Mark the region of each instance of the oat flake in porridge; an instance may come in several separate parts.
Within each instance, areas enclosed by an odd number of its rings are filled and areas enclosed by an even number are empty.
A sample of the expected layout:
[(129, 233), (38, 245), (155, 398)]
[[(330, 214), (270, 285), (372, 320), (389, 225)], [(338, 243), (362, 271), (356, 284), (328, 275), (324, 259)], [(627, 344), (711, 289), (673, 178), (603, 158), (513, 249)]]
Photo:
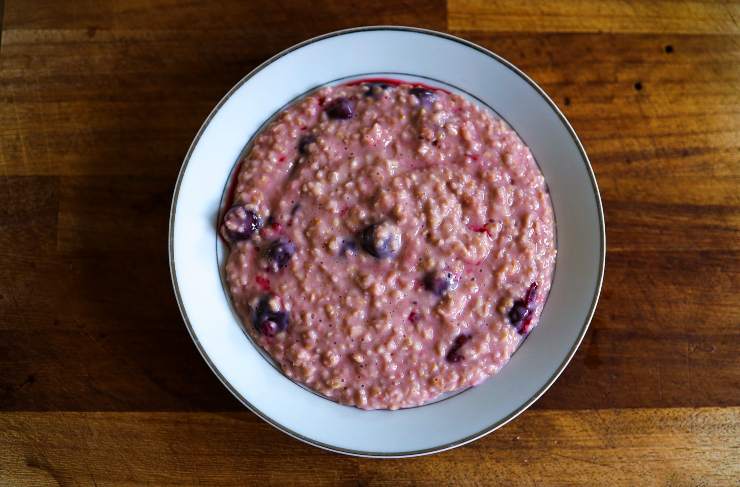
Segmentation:
[(437, 89), (400, 83), (369, 81), (321, 89), (286, 108), (256, 137), (238, 171), (232, 205), (224, 215), (220, 232), (231, 248), (224, 271), (233, 302), (247, 332), (277, 362), (286, 375), (333, 400), (365, 409), (394, 409), (422, 404), (444, 393), (480, 383), (503, 367), (526, 335), (536, 324), (549, 291), (556, 253), (553, 214), (545, 182), (528, 148), (504, 122), (462, 97)]

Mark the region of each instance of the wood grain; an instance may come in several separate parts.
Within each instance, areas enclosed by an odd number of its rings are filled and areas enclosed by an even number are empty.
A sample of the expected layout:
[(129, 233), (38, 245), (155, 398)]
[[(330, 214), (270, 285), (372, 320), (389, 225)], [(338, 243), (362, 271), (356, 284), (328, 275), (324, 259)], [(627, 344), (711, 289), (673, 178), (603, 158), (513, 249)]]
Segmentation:
[(131, 30), (150, 31), (155, 30), (208, 31), (210, 35), (218, 35), (218, 31), (250, 31), (264, 38), (300, 35), (304, 38), (334, 30), (362, 25), (383, 25), (387, 24), (414, 25), (436, 29), (446, 29), (445, 1), (441, 0), (406, 0), (399, 2), (365, 1), (360, 9), (341, 0), (319, 0), (311, 2), (299, 2), (288, 0), (245, 2), (237, 0), (222, 0), (215, 9), (211, 2), (199, 0), (185, 2), (176, 0), (128, 0), (124, 2), (88, 0), (61, 3), (53, 0), (25, 0), (7, 2), (5, 27), (9, 29), (78, 29)]
[[(740, 61), (739, 2), (449, 0), (351, 3), (336, 0), (236, 2), (153, 0), (101, 1), (7, 0), (0, 9), (0, 412), (0, 485), (286, 484), (337, 485), (737, 485), (740, 383)], [(244, 411), (205, 365), (185, 332), (170, 288), (166, 244), (169, 203), (177, 170), (198, 127), (223, 94), (249, 70), (278, 51), (316, 34), (363, 24), (407, 24), (450, 31), (489, 48), (516, 64), (540, 84), (567, 115), (588, 151), (601, 189), (607, 224), (607, 267), (602, 297), (590, 331), (568, 369), (530, 411), (499, 432), (462, 449), (432, 457), (400, 462), (380, 462), (339, 457), (296, 442)]]
[(676, 486), (735, 486), (740, 472), (737, 460), (740, 432), (737, 408), (653, 409), (556, 412), (528, 412), (502, 430), (467, 447), (434, 456), (400, 461), (369, 461), (337, 455), (306, 446), (245, 413), (0, 413), (0, 449), (8, 454), (0, 455), (0, 483), (8, 485), (167, 485), (308, 485), (419, 486), (528, 485), (569, 486), (613, 485)]
[(633, 1), (611, 0), (594, 1), (588, 0), (559, 0), (543, 2), (531, 0), (448, 0), (449, 28), (455, 30), (484, 30), (488, 31), (565, 32), (679, 33), (686, 34), (709, 33), (740, 33), (740, 4), (735, 1), (703, 1), (681, 0)]

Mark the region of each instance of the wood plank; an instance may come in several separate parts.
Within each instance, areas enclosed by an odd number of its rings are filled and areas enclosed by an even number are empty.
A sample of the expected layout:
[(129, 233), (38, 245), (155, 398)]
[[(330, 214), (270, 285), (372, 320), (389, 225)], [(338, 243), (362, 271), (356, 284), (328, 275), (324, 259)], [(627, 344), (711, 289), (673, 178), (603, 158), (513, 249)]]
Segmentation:
[(168, 267), (166, 236), (172, 181), (168, 178), (144, 178), (138, 177), (63, 179), (44, 177), (0, 177), (0, 254), (3, 264), (0, 268), (3, 283), (0, 292), (0, 330), (58, 330), (59, 326), (92, 331), (120, 331), (140, 328), (145, 322), (147, 327), (161, 330), (166, 324), (179, 322), (179, 314), (174, 303)]
[(445, 0), (407, 0), (403, 2), (372, 0), (363, 3), (361, 7), (339, 0), (320, 0), (309, 2), (262, 0), (246, 2), (238, 0), (220, 1), (216, 9), (209, 0), (193, 0), (186, 2), (174, 0), (128, 0), (124, 2), (112, 0), (79, 0), (72, 2), (57, 2), (53, 0), (12, 0), (7, 2), (6, 29), (87, 29), (184, 30), (247, 30), (269, 36), (299, 35), (305, 38), (335, 30), (363, 25), (413, 25), (441, 30), (446, 26)]
[(379, 486), (416, 485), (479, 485), (483, 484), (575, 486), (600, 484), (621, 485), (735, 485), (740, 472), (740, 464), (736, 461), (740, 435), (740, 408), (656, 409), (527, 412), (502, 429), (470, 445), (434, 456), (400, 461), (365, 460), (340, 456), (299, 443), (246, 413), (0, 413), (0, 450), (0, 484), (96, 485), (139, 485), (150, 482), (159, 485), (356, 485)]
[[(721, 256), (726, 251), (734, 251), (736, 257), (740, 247), (740, 204), (674, 204), (639, 201), (639, 195), (632, 201), (612, 196), (612, 192), (618, 192), (646, 195), (640, 192), (642, 185), (625, 178), (620, 180), (616, 179), (603, 179), (602, 192), (608, 229), (609, 251), (613, 253), (630, 251), (675, 252), (700, 252), (717, 251)], [(704, 253), (685, 256), (690, 260), (697, 255), (701, 257), (714, 254)], [(738, 264), (736, 258), (729, 256), (728, 263)], [(727, 271), (730, 276), (736, 268), (731, 267)], [(706, 190), (714, 190), (714, 184)]]
[(146, 33), (125, 34), (102, 32), (90, 37), (83, 31), (11, 31), (4, 34), (3, 58), (4, 66), (0, 73), (1, 98), (0, 113), (3, 128), (0, 132), (0, 174), (11, 175), (142, 174), (174, 177), (198, 128), (213, 107), (232, 85), (279, 46), (244, 35), (191, 35), (172, 32), (159, 36)]
[(165, 177), (129, 177), (90, 176), (86, 177), (60, 177), (57, 249), (60, 254), (87, 257), (98, 255), (118, 256), (124, 259), (128, 255), (146, 254), (156, 262), (164, 266), (167, 262), (167, 242), (162, 237), (169, 224), (169, 214), (174, 185), (173, 179)]
[(0, 372), (3, 377), (0, 383), (0, 410), (53, 411), (183, 411), (242, 410), (243, 406), (234, 398), (212, 373), (195, 348), (184, 326), (172, 320), (169, 330), (158, 330), (162, 324), (142, 322), (140, 332), (127, 331), (91, 332), (61, 322), (56, 325), (56, 330), (32, 331), (0, 331)]
[(701, 33), (739, 33), (740, 5), (737, 1), (724, 1), (714, 2), (686, 0), (677, 1), (663, 0), (652, 1), (648, 0), (627, 1), (611, 0), (600, 1), (580, 0), (562, 0), (543, 2), (531, 0), (448, 0), (448, 26), (453, 30), (500, 32), (523, 31), (531, 32), (676, 33), (692, 34)]
[(54, 410), (237, 409), (239, 405), (213, 375), (194, 348), (174, 302), (167, 262), (166, 234), (171, 178), (118, 177), (66, 178), (46, 177), (0, 177), (0, 378), (0, 409)]
[(11, 254), (18, 247), (33, 255), (53, 252), (56, 246), (56, 233), (58, 212), (59, 190), (59, 182), (57, 177), (0, 177), (0, 255)]

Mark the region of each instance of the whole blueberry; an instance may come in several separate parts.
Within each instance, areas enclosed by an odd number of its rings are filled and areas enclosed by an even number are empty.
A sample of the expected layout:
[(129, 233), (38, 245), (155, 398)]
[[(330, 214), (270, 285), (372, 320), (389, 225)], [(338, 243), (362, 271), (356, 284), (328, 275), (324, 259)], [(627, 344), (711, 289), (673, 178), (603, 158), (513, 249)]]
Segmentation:
[(402, 235), (399, 227), (391, 222), (386, 221), (379, 223), (371, 224), (361, 231), (359, 238), (360, 245), (369, 254), (377, 258), (387, 258), (395, 256), (400, 250), (402, 243)]
[(277, 272), (287, 266), (290, 260), (295, 253), (295, 246), (291, 241), (281, 238), (272, 243), (267, 249), (266, 254), (268, 262), (268, 266), (273, 272)]
[(371, 97), (376, 97), (376, 95), (386, 90), (390, 86), (386, 83), (380, 82), (370, 82), (363, 85), (366, 90), (363, 95), (366, 97), (373, 96)]
[(256, 212), (242, 205), (235, 205), (226, 212), (223, 218), (222, 233), (226, 239), (232, 242), (247, 240), (251, 238), (262, 226), (262, 219)]
[(516, 300), (511, 308), (508, 312), (508, 318), (512, 325), (517, 326), (529, 315), (531, 311), (527, 306), (525, 302), (521, 300)]
[(457, 288), (457, 281), (455, 277), (451, 272), (443, 271), (437, 271), (435, 272), (431, 272), (425, 275), (423, 282), (426, 289), (436, 295), (441, 296)]
[(329, 103), (326, 108), (326, 112), (330, 119), (351, 119), (354, 115), (354, 103), (350, 100), (344, 97), (340, 97)]
[(308, 134), (301, 137), (298, 144), (298, 148), (299, 154), (304, 155), (308, 155), (308, 149), (309, 145), (316, 142), (316, 136), (312, 134)]
[(409, 94), (416, 96), (419, 100), (422, 105), (430, 105), (436, 100), (436, 96), (434, 92), (430, 90), (420, 87), (414, 87), (409, 90)]
[(280, 307), (278, 299), (272, 295), (266, 295), (261, 297), (256, 306), (253, 315), (253, 323), (256, 329), (262, 334), (268, 336), (273, 336), (287, 329), (289, 322), (289, 317), (287, 312)]

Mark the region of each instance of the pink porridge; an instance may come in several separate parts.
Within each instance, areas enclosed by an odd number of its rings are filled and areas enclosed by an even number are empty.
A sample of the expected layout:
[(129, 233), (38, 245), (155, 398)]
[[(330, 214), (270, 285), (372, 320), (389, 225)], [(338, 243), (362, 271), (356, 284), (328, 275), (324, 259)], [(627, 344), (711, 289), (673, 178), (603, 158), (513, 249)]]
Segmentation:
[(478, 384), (501, 369), (537, 321), (549, 290), (556, 256), (553, 214), (545, 182), (531, 154), (515, 132), (488, 111), (459, 96), (423, 86), (369, 81), (321, 89), (286, 108), (259, 134), (241, 164), (235, 184), (233, 204), (223, 217), (221, 233), (230, 246), (225, 275), (235, 306), (249, 335), (277, 362), (286, 375), (334, 401), (367, 409), (392, 409), (420, 405), (444, 393)]

